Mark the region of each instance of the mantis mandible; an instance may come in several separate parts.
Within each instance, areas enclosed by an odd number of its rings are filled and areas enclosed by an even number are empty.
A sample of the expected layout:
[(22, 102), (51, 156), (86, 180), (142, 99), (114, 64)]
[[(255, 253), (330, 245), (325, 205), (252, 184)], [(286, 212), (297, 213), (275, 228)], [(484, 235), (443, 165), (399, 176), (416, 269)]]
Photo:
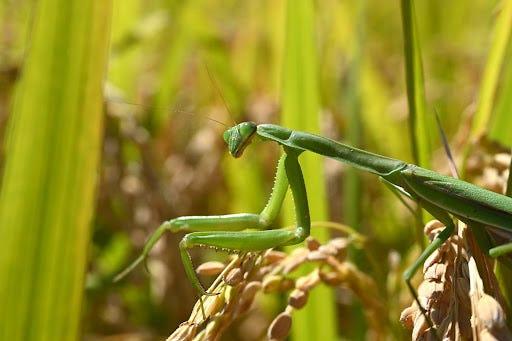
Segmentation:
[[(214, 216), (186, 216), (172, 219), (163, 223), (148, 240), (141, 255), (124, 271), (117, 278), (123, 277), (147, 257), (152, 248), (165, 232), (192, 232), (185, 235), (179, 245), (181, 256), (187, 277), (200, 294), (212, 295), (204, 290), (194, 271), (188, 250), (196, 246), (202, 246), (246, 252), (259, 251), (276, 247), (301, 243), (310, 233), (311, 224), (305, 184), (298, 158), (301, 153), (308, 151), (346, 163), (361, 170), (375, 174), (392, 188), (414, 200), (446, 226), (432, 241), (417, 259), (403, 274), (408, 287), (419, 305), (418, 298), (411, 284), (411, 279), (427, 258), (449, 238), (456, 228), (451, 216), (460, 220), (472, 227), (482, 248), (493, 258), (512, 252), (512, 242), (495, 247), (482, 228), (487, 227), (493, 233), (501, 233), (512, 232), (512, 198), (479, 187), (461, 180), (447, 176), (398, 160), (375, 154), (323, 137), (308, 133), (292, 130), (273, 124), (256, 124), (252, 122), (243, 122), (226, 130), (223, 136), (231, 155), (236, 158), (240, 157), (255, 137), (280, 144), (284, 151), (278, 163), (273, 190), (267, 204), (259, 214), (244, 213)], [(296, 224), (295, 229), (270, 229), (280, 210), (289, 186), (291, 189), (295, 206)], [(256, 231), (241, 231), (246, 229), (256, 229)]]

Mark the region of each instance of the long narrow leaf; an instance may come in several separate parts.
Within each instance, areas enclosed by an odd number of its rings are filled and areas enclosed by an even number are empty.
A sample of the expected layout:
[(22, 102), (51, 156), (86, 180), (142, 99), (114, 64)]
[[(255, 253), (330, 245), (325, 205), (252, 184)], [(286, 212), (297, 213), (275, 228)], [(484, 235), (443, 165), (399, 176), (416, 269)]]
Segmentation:
[[(409, 115), (408, 119), (410, 136), (414, 162), (418, 165), (428, 168), (430, 167), (431, 151), (429, 136), (430, 119), (426, 114), (426, 104), (423, 75), (423, 71), (417, 25), (415, 15), (413, 0), (401, 0), (402, 18), (402, 22), (404, 38), (404, 48), (406, 81)], [(424, 238), (422, 234), (422, 227), (418, 225), (417, 232), (417, 239), (419, 243), (424, 244)], [(430, 219), (428, 212), (423, 212), (424, 221)], [(418, 208), (418, 214), (422, 210)]]
[[(283, 71), (283, 91), (282, 95), (283, 111), (282, 123), (289, 128), (315, 132), (319, 132), (319, 104), (316, 48), (315, 44), (314, 17), (313, 1), (304, 1), (296, 2), (292, 0), (287, 0), (286, 36)], [(336, 338), (335, 314), (333, 293), (326, 288), (320, 287), (313, 291), (307, 306), (294, 314), (292, 335), (294, 340), (332, 340)], [(301, 157), (301, 165), (306, 179), (312, 220), (324, 220), (327, 216), (327, 209), (322, 160), (317, 156), (309, 154)], [(324, 241), (328, 236), (326, 231), (314, 231), (314, 235)], [(293, 222), (289, 213), (287, 223)]]
[(424, 86), (423, 81), (423, 72), (417, 26), (415, 17), (413, 0), (401, 0), (402, 12), (402, 19), (404, 38), (404, 49), (406, 72), (406, 83), (409, 113), (409, 125), (414, 162), (419, 165), (428, 168), (430, 164), (431, 150), (428, 133), (430, 124), (426, 115), (426, 111), (425, 107), (426, 103)]
[[(492, 126), (489, 133), (491, 138), (497, 140), (504, 145), (512, 146), (512, 134), (510, 134), (510, 128), (512, 125), (512, 115), (510, 114), (512, 110), (512, 65), (509, 63), (505, 63), (504, 68), (503, 85), (497, 100), (495, 112), (492, 116)], [(502, 36), (508, 35), (507, 39), (508, 51), (508, 58), (512, 57), (510, 32), (512, 24), (512, 1), (507, 1), (503, 6), (501, 15), (504, 25), (508, 19), (508, 26), (503, 26), (501, 30), (496, 29), (497, 32), (500, 32)], [(501, 40), (505, 40), (504, 36)], [(505, 56), (506, 61), (507, 56)]]
[[(366, 7), (366, 1), (358, 1), (354, 9), (355, 17), (355, 38), (352, 44), (351, 49), (350, 63), (347, 76), (348, 80), (345, 90), (346, 102), (346, 113), (347, 127), (345, 132), (347, 143), (356, 146), (362, 146), (362, 133), (363, 129), (362, 125), (361, 104), (361, 82), (362, 50), (365, 36), (364, 27), (364, 22)], [(361, 222), (363, 218), (362, 211), (362, 185), (360, 177), (360, 171), (348, 166), (343, 177), (342, 200), (343, 205), (342, 210), (345, 223), (359, 231), (361, 230)], [(353, 324), (357, 327), (347, 331), (351, 338), (364, 338), (365, 323), (363, 307), (356, 302), (350, 312), (353, 317)], [(350, 249), (350, 256), (358, 265), (364, 263), (364, 257), (363, 253), (355, 248)]]
[(492, 119), (492, 125), (489, 134), (490, 138), (496, 140), (505, 146), (512, 147), (512, 135), (510, 132), (510, 127), (512, 127), (512, 114), (511, 116), (512, 108), (512, 64), (509, 64), (503, 80), (504, 84), (501, 91), (500, 97), (496, 105), (496, 109)]
[(111, 6), (110, 1), (100, 1), (40, 0), (35, 9), (29, 47), (9, 124), (5, 165), (0, 196), (0, 237), (2, 244), (0, 251), (0, 340), (77, 340), (91, 221), (101, 144), (102, 114), (101, 110), (102, 84), (106, 67)]
[(510, 35), (512, 28), (512, 0), (504, 0), (494, 28), (492, 41), (483, 76), (479, 93), (478, 106), (477, 111), (472, 122), (471, 137), (474, 139), (487, 131), (493, 110), (495, 99), (495, 95), (501, 73), (501, 69), (506, 53), (507, 46), (510, 40)]

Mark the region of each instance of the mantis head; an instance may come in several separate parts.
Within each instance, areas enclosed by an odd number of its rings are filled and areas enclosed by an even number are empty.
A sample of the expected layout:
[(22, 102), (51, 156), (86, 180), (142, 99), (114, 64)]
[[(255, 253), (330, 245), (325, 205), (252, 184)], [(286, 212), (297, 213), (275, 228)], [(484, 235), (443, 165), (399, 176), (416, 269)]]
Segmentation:
[(240, 157), (245, 149), (250, 143), (255, 134), (257, 129), (257, 125), (253, 122), (243, 122), (232, 127), (228, 129), (224, 132), (223, 137), (228, 146), (229, 152), (232, 156), (236, 158)]

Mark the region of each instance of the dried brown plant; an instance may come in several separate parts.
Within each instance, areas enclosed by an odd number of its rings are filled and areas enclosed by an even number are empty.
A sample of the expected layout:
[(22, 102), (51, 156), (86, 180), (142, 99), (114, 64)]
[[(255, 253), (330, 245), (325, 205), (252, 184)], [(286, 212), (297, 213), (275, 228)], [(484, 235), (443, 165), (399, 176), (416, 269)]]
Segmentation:
[[(493, 261), (484, 255), (476, 245), (470, 230), (463, 224), (459, 224), (458, 234), (454, 235), (425, 261), (423, 269), (424, 278), (418, 288), (418, 297), (422, 306), (427, 312), (424, 317), (415, 301), (401, 313), (401, 322), (412, 331), (412, 340), (434, 340), (440, 337), (444, 340), (512, 340), (512, 335), (506, 324), (503, 301), (496, 278), (492, 270)], [(468, 161), (468, 173), (478, 185), (500, 193), (505, 193), (506, 181), (508, 177), (508, 167), (510, 163), (510, 154), (498, 151), (494, 145), (494, 153), (489, 154), (490, 145), (484, 145), (483, 140), (476, 152)], [(432, 240), (444, 227), (439, 221), (435, 220), (425, 225), (425, 233)], [(428, 316), (436, 329), (435, 334), (426, 321)]]
[[(424, 279), (418, 287), (418, 297), (420, 302), (436, 329), (438, 336), (448, 340), (504, 340), (512, 338), (512, 335), (506, 326), (504, 310), (499, 302), (501, 298), (498, 291), (494, 289), (486, 294), (482, 277), (494, 276), (491, 271), (481, 271), (486, 274), (481, 275), (477, 261), (478, 257), (473, 254), (473, 248), (466, 244), (468, 229), (460, 225), (460, 232), (452, 237), (440, 248), (433, 253), (426, 261), (423, 269)], [(435, 340), (436, 338), (415, 301), (413, 304), (402, 312), (401, 321), (407, 328), (412, 329), (412, 340)], [(431, 239), (445, 227), (439, 221), (434, 220), (425, 225), (425, 232)], [(489, 269), (489, 262), (484, 260), (485, 264), (479, 264), (481, 268)], [(496, 284), (496, 279), (491, 277), (490, 281)]]
[[(357, 296), (363, 304), (372, 335), (385, 335), (385, 311), (378, 294), (377, 287), (372, 278), (361, 272), (351, 263), (346, 258), (347, 247), (354, 242), (354, 238), (336, 238), (323, 245), (310, 236), (306, 241), (306, 246), (295, 249), (289, 254), (272, 250), (260, 254), (250, 253), (237, 256), (226, 266), (217, 262), (209, 262), (197, 268), (200, 274), (211, 274), (222, 271), (208, 291), (219, 294), (215, 296), (208, 296), (202, 301), (205, 317), (202, 312), (201, 301), (197, 302), (189, 319), (178, 327), (168, 340), (218, 340), (226, 329), (239, 317), (250, 309), (257, 294), (288, 293), (288, 303), (284, 311), (277, 315), (267, 328), (267, 336), (269, 340), (284, 340), (289, 333), (293, 320), (293, 312), (302, 308), (307, 304), (310, 291), (322, 283), (332, 287), (345, 286)], [(315, 266), (306, 274), (298, 277), (293, 273), (307, 263)]]

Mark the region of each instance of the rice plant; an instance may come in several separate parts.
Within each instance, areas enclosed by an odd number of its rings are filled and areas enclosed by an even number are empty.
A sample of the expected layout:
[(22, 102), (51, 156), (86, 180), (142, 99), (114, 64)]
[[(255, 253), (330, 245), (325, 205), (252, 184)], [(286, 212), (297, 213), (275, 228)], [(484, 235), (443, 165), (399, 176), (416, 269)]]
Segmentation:
[[(102, 85), (108, 53), (108, 37), (111, 10), (109, 1), (85, 4), (75, 1), (43, 0), (30, 7), (30, 26), (23, 29), (27, 34), (25, 50), (19, 61), (19, 71), (11, 101), (8, 125), (5, 132), (2, 186), (0, 194), (0, 236), (4, 242), (0, 254), (0, 299), (2, 306), (0, 328), (0, 338), (6, 340), (69, 340), (78, 338), (83, 298), (83, 288), (91, 232), (90, 225), (95, 205), (95, 193), (101, 151), (102, 105)], [(7, 12), (16, 4), (6, 4), (3, 9)]]

